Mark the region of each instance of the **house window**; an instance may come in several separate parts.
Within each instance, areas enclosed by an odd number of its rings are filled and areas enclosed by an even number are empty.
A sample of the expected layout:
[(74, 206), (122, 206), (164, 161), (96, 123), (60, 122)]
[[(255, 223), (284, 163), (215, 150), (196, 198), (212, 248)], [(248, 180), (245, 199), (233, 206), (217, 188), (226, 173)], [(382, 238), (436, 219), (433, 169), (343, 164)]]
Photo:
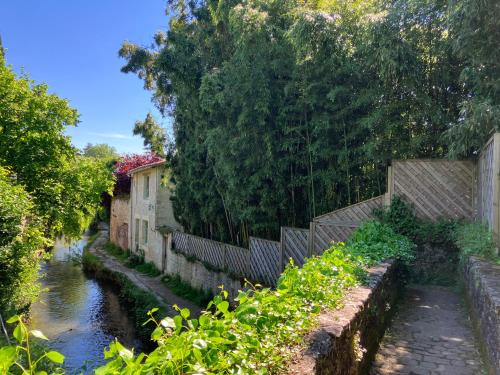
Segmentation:
[(145, 175), (143, 181), (143, 198), (145, 199), (149, 198), (149, 193), (150, 177), (149, 175)]
[(143, 224), (142, 229), (142, 243), (145, 245), (147, 245), (148, 241), (148, 222), (147, 220), (143, 220), (142, 223)]
[(135, 230), (134, 241), (137, 246), (139, 243), (140, 224), (140, 219), (135, 219)]

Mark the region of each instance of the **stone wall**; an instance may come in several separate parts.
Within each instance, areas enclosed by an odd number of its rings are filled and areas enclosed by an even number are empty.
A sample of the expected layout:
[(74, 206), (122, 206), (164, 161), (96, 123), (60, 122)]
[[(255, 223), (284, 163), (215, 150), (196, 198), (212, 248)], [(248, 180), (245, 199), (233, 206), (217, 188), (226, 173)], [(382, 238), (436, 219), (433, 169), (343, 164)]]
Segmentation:
[(479, 332), (482, 343), (490, 363), (491, 372), (500, 375), (500, 270), (500, 266), (486, 262), (476, 257), (470, 257), (464, 263), (464, 281), (467, 300), (472, 313), (473, 320)]
[(164, 273), (173, 276), (177, 275), (186, 283), (190, 285), (194, 288), (209, 291), (213, 294), (219, 294), (221, 290), (218, 286), (223, 285), (225, 290), (229, 291), (229, 296), (231, 300), (235, 298), (243, 287), (244, 286), (242, 280), (235, 279), (223, 272), (219, 272), (208, 268), (202, 263), (193, 259), (189, 259), (183, 254), (176, 252), (171, 249), (170, 235), (165, 238), (166, 244), (166, 256)]
[(111, 204), (110, 217), (110, 241), (124, 250), (129, 249), (128, 238), (128, 232), (130, 216), (130, 200), (128, 195), (126, 196), (121, 196), (113, 197)]
[(380, 264), (370, 270), (368, 285), (355, 288), (348, 293), (343, 308), (337, 310), (321, 312), (318, 319), (319, 326), (306, 337), (306, 349), (300, 352), (289, 369), (289, 374), (305, 375), (320, 374), (364, 374), (368, 372), (381, 340), (392, 315), (401, 290), (399, 279), (400, 270), (397, 263), (389, 262)]

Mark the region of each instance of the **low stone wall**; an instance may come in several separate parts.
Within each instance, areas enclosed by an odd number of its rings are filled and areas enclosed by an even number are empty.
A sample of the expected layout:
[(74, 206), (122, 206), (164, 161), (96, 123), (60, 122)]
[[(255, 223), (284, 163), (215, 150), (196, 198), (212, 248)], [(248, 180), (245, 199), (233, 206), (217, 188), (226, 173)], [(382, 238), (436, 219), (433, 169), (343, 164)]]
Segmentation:
[(464, 263), (463, 272), (465, 289), (468, 303), (471, 310), (474, 323), (478, 329), (483, 346), (490, 362), (491, 372), (500, 375), (500, 266), (495, 265), (482, 260), (476, 257), (470, 256)]
[(306, 337), (306, 347), (290, 367), (288, 373), (305, 375), (310, 374), (366, 374), (375, 355), (386, 328), (392, 315), (402, 287), (399, 278), (400, 269), (397, 263), (387, 261), (369, 270), (369, 284), (355, 288), (349, 292), (342, 309), (321, 312), (318, 319), (320, 325)]
[(234, 299), (238, 295), (238, 291), (242, 289), (244, 283), (240, 280), (232, 278), (228, 274), (209, 269), (202, 263), (196, 260), (189, 259), (184, 255), (171, 250), (171, 246), (167, 245), (166, 250), (165, 268), (164, 273), (175, 276), (179, 276), (181, 280), (190, 285), (194, 288), (208, 291), (215, 295), (221, 292), (219, 286), (224, 285), (224, 290), (228, 291), (230, 299)]

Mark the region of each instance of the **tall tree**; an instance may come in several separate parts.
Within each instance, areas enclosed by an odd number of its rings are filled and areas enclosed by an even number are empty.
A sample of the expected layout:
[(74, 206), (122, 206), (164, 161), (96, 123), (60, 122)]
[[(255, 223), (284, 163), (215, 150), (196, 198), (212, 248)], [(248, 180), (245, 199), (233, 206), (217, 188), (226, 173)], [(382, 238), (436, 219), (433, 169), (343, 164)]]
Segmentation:
[(170, 29), (165, 33), (157, 33), (153, 49), (124, 43), (120, 53), (127, 61), (121, 71), (138, 74), (153, 93), (153, 99), (160, 110), (173, 117), (175, 144), (169, 160), (176, 185), (174, 208), (180, 222), (191, 232), (244, 244), (251, 234), (277, 239), (280, 225), (306, 226), (313, 217), (336, 208), (381, 194), (385, 191), (385, 169), (392, 158), (441, 157), (447, 153), (449, 144), (443, 134), (459, 116), (459, 105), (468, 94), (460, 80), (464, 58), (455, 53), (453, 35), (449, 27), (450, 14), (456, 10), (443, 0), (343, 1), (209, 0), (205, 2), (170, 1)]

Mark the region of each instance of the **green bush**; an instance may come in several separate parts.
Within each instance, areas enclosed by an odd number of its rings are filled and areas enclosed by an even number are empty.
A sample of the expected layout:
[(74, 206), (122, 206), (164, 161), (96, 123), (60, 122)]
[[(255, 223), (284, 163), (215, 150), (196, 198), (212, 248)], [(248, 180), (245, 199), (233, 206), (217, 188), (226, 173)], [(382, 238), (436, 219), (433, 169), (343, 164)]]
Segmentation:
[(418, 245), (426, 244), (439, 245), (453, 245), (453, 232), (460, 222), (459, 220), (442, 218), (435, 222), (421, 219), (416, 216), (415, 209), (413, 205), (404, 201), (400, 197), (396, 196), (392, 199), (390, 207), (374, 211), (374, 216), (381, 222), (391, 227), (395, 232), (405, 236)]
[(358, 230), (354, 232), (348, 242), (349, 252), (354, 255), (362, 258), (366, 265), (371, 265), (389, 259), (398, 259), (407, 264), (414, 259), (414, 255), (415, 245), (405, 236), (398, 234), (389, 226), (376, 221), (371, 221), (362, 225)]
[(44, 249), (52, 243), (44, 236), (44, 229), (34, 211), (34, 205), (33, 201), (24, 188), (16, 183), (16, 178), (6, 169), (0, 166), (0, 307), (0, 315), (7, 316), (26, 308), (35, 300), (40, 289), (37, 281), (40, 262), (48, 256)]
[(454, 234), (454, 239), (456, 244), (460, 250), (460, 257), (463, 259), (468, 256), (473, 255), (481, 257), (498, 264), (500, 264), (500, 257), (497, 251), (497, 247), (493, 239), (492, 233), (487, 226), (481, 223), (464, 223), (456, 227)]

